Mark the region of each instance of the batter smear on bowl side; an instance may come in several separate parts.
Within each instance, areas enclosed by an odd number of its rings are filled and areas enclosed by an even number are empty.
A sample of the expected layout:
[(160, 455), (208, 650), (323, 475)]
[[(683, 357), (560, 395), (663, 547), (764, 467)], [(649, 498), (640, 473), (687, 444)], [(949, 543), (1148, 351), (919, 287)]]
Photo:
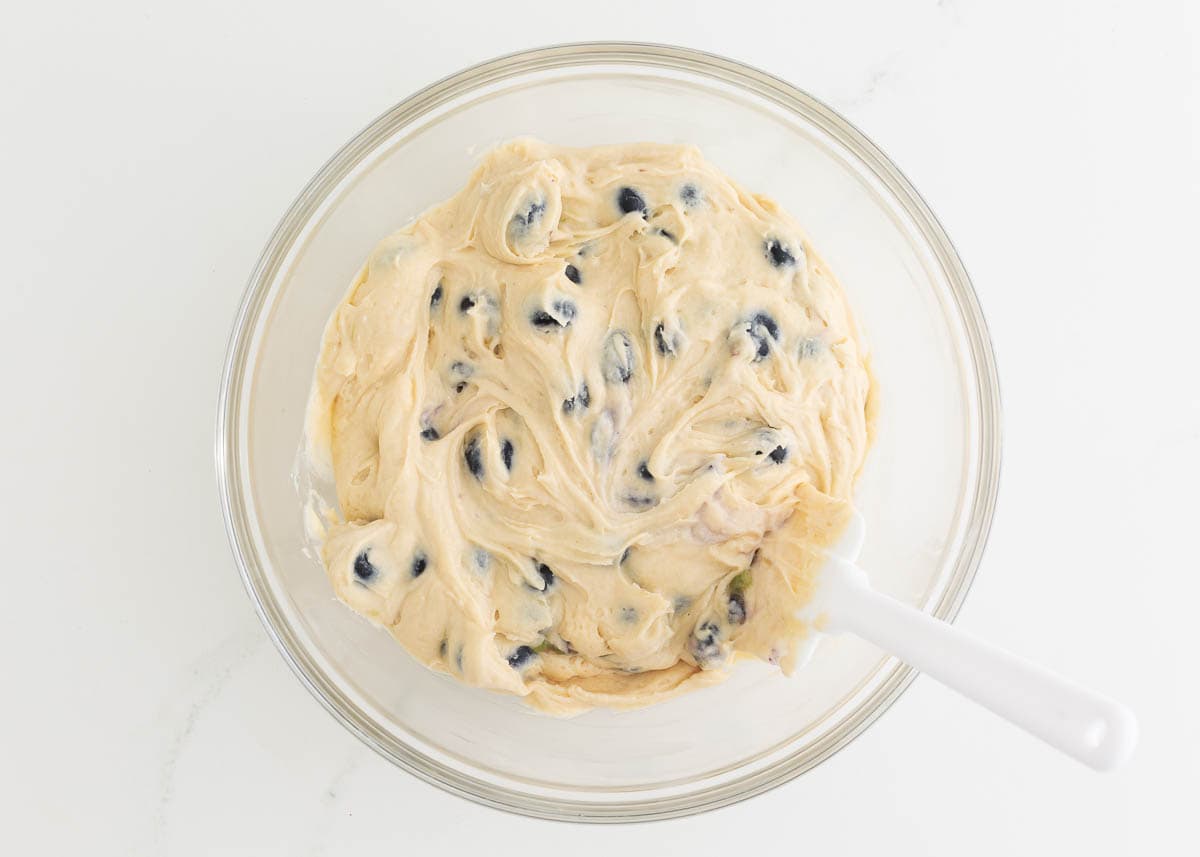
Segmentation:
[(515, 694), (551, 713), (643, 705), (722, 679), (732, 658), (748, 654), (792, 671), (797, 641), (810, 632), (794, 615), (809, 599), (822, 554), (848, 521), (854, 484), (868, 450), (873, 408), (872, 375), (845, 295), (796, 224), (769, 199), (745, 192), (688, 146), (645, 144), (569, 149), (520, 139), (489, 152), (460, 193), (381, 242), (327, 325), (309, 416), (309, 450), (332, 467), (341, 512), (325, 530), (323, 557), (338, 598), (391, 633), (419, 661), (474, 686)]

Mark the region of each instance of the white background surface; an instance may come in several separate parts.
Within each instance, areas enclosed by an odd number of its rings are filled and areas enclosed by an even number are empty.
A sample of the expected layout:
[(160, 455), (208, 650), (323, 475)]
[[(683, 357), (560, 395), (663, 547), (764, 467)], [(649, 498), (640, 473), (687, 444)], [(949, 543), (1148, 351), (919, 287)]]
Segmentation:
[[(355, 3), (27, 4), (7, 10), (0, 32), (0, 251), (4, 582), (0, 605), (0, 839), (4, 853), (171, 854), (615, 854), (1198, 854), (1194, 817), (1200, 786), (1198, 651), (1200, 485), (1200, 20), (1190, 3), (988, 3), (972, 0), (889, 3), (505, 3)], [(1107, 777), (1087, 771), (923, 678), (863, 737), (816, 771), (765, 796), (698, 818), (646, 825), (587, 829), (508, 816), (443, 794), (380, 761), (318, 708), (271, 647), (240, 586), (220, 521), (211, 452), (219, 367), (245, 279), (278, 217), (326, 157), (377, 114), (422, 85), (494, 54), (552, 42), (604, 38), (674, 42), (729, 55), (785, 77), (841, 110), (889, 153), (937, 211), (971, 271), (996, 343), (1005, 408), (1005, 465), (993, 537), (960, 624), (1129, 702), (1140, 716), (1144, 740), (1129, 768)]]

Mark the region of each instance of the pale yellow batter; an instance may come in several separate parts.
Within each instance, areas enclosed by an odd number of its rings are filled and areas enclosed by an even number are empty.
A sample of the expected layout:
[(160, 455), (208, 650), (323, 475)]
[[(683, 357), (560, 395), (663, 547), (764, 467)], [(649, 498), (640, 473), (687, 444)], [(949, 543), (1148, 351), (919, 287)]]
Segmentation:
[(487, 154), (462, 192), (379, 244), (327, 326), (308, 429), (314, 448), (330, 453), (342, 514), (325, 533), (324, 558), (336, 592), (347, 605), (388, 629), (416, 659), (472, 685), (517, 694), (553, 713), (647, 704), (721, 678), (731, 657), (745, 652), (791, 670), (804, 627), (793, 615), (808, 599), (822, 550), (840, 533), (869, 441), (872, 380), (845, 295), (796, 224), (769, 199), (744, 192), (689, 147), (651, 144), (569, 149), (521, 139)]

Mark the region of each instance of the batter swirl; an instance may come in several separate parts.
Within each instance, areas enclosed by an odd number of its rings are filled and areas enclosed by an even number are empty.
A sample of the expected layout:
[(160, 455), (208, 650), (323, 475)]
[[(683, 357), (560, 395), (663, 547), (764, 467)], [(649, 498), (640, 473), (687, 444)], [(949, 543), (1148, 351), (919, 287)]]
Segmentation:
[(873, 383), (845, 295), (796, 224), (769, 199), (744, 192), (689, 147), (645, 144), (569, 150), (521, 139), (491, 151), (459, 194), (380, 243), (327, 326), (310, 412), (311, 446), (329, 454), (341, 512), (327, 529), (323, 557), (338, 597), (389, 630), (417, 660), (473, 685), (520, 695), (547, 711), (565, 713), (597, 706), (639, 706), (718, 679), (732, 656), (746, 653), (792, 669), (796, 641), (808, 631), (793, 615), (808, 599), (821, 552), (841, 531), (868, 447)]

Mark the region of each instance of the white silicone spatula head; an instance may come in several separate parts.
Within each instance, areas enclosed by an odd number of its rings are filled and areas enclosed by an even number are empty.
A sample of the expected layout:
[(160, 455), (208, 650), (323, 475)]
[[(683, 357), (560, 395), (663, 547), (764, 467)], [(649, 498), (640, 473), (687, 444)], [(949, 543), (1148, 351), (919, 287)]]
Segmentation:
[(823, 618), (826, 631), (856, 634), (1096, 770), (1112, 770), (1127, 761), (1137, 742), (1137, 721), (1126, 706), (1081, 687), (1037, 665), (984, 642), (956, 628), (873, 590), (864, 572), (854, 564), (866, 533), (862, 517), (857, 515), (826, 563), (814, 601), (804, 612), (806, 619)]

